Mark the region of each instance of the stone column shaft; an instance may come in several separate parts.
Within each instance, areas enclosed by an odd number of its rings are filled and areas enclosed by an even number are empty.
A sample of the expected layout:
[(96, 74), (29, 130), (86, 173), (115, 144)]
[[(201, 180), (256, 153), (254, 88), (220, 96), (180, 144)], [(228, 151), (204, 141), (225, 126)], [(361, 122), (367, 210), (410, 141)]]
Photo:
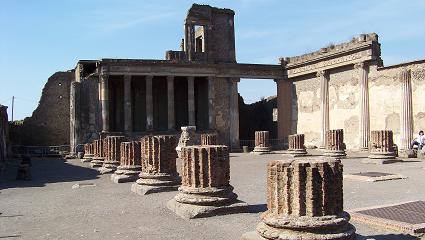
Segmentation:
[(400, 77), (402, 88), (401, 105), (400, 132), (401, 144), (400, 149), (406, 150), (410, 148), (410, 144), (413, 139), (413, 118), (412, 114), (413, 110), (412, 105), (412, 94), (411, 75), (411, 71), (405, 69), (401, 71)]
[(368, 79), (368, 65), (363, 62), (354, 66), (359, 69), (360, 85), (360, 110), (359, 135), (360, 137), (359, 148), (364, 150), (369, 148), (368, 147), (370, 139), (370, 125), (369, 102)]
[(175, 121), (174, 94), (174, 76), (167, 76), (167, 82), (168, 98), (167, 96), (168, 102), (168, 129), (170, 130), (174, 130), (175, 128)]
[(109, 123), (109, 89), (108, 85), (109, 75), (105, 74), (101, 74), (100, 76), (101, 86), (101, 97), (102, 117), (102, 131), (105, 132), (109, 132), (110, 128)]
[(129, 75), (124, 75), (124, 128), (126, 132), (131, 132), (132, 130), (132, 104), (131, 85), (131, 76)]
[(328, 74), (324, 71), (320, 71), (316, 74), (320, 79), (320, 99), (321, 121), (321, 142), (320, 147), (323, 148), (326, 146), (326, 133), (329, 129), (329, 94), (328, 90), (329, 80)]
[(371, 144), (368, 158), (375, 159), (394, 159), (395, 157), (393, 138), (393, 132), (390, 130), (379, 130), (375, 131), (371, 131), (371, 139), (370, 144)]
[(146, 76), (146, 130), (153, 130), (153, 106), (152, 87), (152, 82), (153, 76)]
[(193, 76), (189, 76), (188, 78), (187, 76), (188, 86), (188, 118), (189, 126), (196, 126), (195, 117), (195, 105), (194, 86), (194, 78)]
[(230, 81), (230, 142), (231, 150), (238, 149), (240, 149), (239, 138), (239, 121), (238, 92), (238, 85), (239, 79), (232, 78), (234, 79), (229, 79)]
[(80, 133), (81, 135), (80, 120), (81, 117), (80, 112), (80, 83), (75, 81), (71, 83), (70, 98), (70, 137), (71, 153), (76, 153), (77, 150), (76, 147), (80, 142)]
[(208, 76), (208, 106), (209, 124), (209, 129), (211, 130), (215, 130), (216, 128), (216, 118), (214, 102), (215, 97), (215, 93), (214, 82), (215, 78), (210, 76), (209, 78)]

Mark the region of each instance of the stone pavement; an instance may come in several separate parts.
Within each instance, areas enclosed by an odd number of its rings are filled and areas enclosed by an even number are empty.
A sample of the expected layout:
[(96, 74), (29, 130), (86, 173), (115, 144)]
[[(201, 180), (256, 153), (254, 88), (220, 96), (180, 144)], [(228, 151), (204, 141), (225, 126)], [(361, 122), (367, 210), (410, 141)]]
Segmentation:
[[(266, 165), (271, 160), (287, 158), (279, 154), (258, 155), (239, 153), (230, 155), (231, 182), (239, 196), (253, 208), (252, 213), (244, 213), (189, 220), (182, 219), (167, 209), (166, 203), (175, 196), (176, 192), (169, 192), (140, 196), (129, 191), (132, 183), (115, 184), (110, 180), (110, 176), (99, 175), (97, 171), (90, 168), (88, 163), (82, 163), (78, 160), (34, 159), (32, 169), (33, 181), (14, 181), (15, 168), (9, 167), (6, 175), (0, 179), (0, 239), (26, 239), (30, 240), (43, 239), (164, 239), (240, 239), (243, 233), (254, 230), (259, 221), (260, 212), (266, 211)], [(408, 161), (384, 165), (362, 164), (361, 159), (367, 157), (367, 153), (360, 154), (347, 151), (348, 158), (342, 160), (344, 167), (344, 173), (373, 172), (383, 172), (404, 175), (408, 179), (378, 182), (368, 182), (344, 179), (344, 210), (417, 200), (425, 200), (425, 162), (410, 158)], [(357, 229), (357, 239), (386, 239), (393, 240), (418, 239), (382, 229), (375, 229), (360, 223), (352, 222)], [(313, 155), (316, 151), (309, 150)], [(79, 183), (79, 187), (72, 187)]]

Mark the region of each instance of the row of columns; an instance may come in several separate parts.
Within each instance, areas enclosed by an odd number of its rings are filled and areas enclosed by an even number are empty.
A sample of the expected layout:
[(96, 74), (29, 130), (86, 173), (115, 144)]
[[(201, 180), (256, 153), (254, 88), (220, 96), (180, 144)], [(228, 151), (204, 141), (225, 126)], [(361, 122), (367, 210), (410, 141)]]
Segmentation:
[[(109, 119), (109, 88), (108, 84), (109, 76), (106, 72), (100, 75), (100, 95), (102, 122), (102, 132), (110, 132)], [(133, 113), (132, 112), (131, 79), (131, 75), (124, 75), (124, 129), (127, 133), (133, 131), (132, 120)], [(167, 76), (168, 112), (168, 130), (175, 130), (175, 118), (174, 95), (174, 76)], [(153, 76), (146, 76), (146, 130), (153, 130), (153, 109), (152, 82)], [(195, 117), (195, 103), (194, 76), (187, 77), (188, 85), (188, 125), (192, 126), (196, 126)], [(209, 125), (209, 129), (215, 129), (215, 112), (213, 103), (214, 95), (214, 77), (208, 77), (208, 103)]]
[[(360, 118), (359, 123), (359, 148), (362, 150), (368, 150), (370, 139), (370, 123), (369, 100), (369, 92), (368, 79), (369, 67), (367, 63), (362, 62), (354, 65), (354, 68), (358, 70), (360, 90), (360, 110), (359, 114)], [(412, 101), (412, 96), (411, 75), (410, 70), (403, 69), (399, 77), (402, 85), (401, 108), (400, 128), (401, 142), (400, 149), (409, 149), (409, 145), (412, 140), (413, 136)], [(320, 134), (321, 138), (320, 147), (324, 148), (326, 145), (326, 133), (329, 129), (329, 73), (326, 71), (318, 71), (317, 76), (320, 82), (320, 98), (321, 130)]]

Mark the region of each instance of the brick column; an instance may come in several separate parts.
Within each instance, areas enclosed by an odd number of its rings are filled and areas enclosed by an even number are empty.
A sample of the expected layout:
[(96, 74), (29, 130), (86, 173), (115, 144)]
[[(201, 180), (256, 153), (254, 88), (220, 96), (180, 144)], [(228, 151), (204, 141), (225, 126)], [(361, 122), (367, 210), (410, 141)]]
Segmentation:
[(132, 97), (131, 92), (132, 94), (131, 87), (131, 76), (129, 75), (124, 75), (124, 130), (127, 132), (131, 132), (133, 131), (132, 122)]
[(299, 156), (303, 156), (307, 154), (307, 152), (304, 144), (305, 138), (304, 134), (296, 134), (292, 135), (289, 135), (288, 138), (288, 153), (295, 157)]
[(141, 141), (133, 141), (131, 142), (122, 142), (120, 146), (120, 164), (114, 174), (111, 175), (111, 180), (116, 183), (131, 182), (138, 180), (138, 175), (141, 171)]
[(360, 111), (359, 134), (360, 138), (359, 147), (362, 150), (367, 150), (369, 142), (370, 134), (370, 125), (369, 104), (369, 100), (368, 77), (368, 72), (369, 68), (367, 64), (362, 62), (355, 65), (355, 66), (359, 71), (360, 93)]
[(267, 131), (255, 131), (255, 146), (253, 150), (253, 153), (259, 154), (268, 153), (272, 150), (271, 149), (269, 141), (269, 132)]
[(102, 72), (100, 76), (101, 88), (101, 99), (102, 127), (102, 132), (109, 132), (110, 128), (109, 123), (109, 86), (108, 82), (109, 80), (109, 76), (106, 72)]
[(168, 103), (168, 129), (171, 130), (175, 130), (175, 110), (174, 105), (175, 107), (174, 98), (174, 76), (167, 76), (167, 87), (168, 97), (167, 95)]
[(238, 93), (238, 83), (240, 79), (236, 78), (231, 78), (229, 79), (230, 89), (230, 122), (230, 141), (231, 151), (240, 151), (239, 132), (239, 109), (238, 100), (239, 102)]
[(391, 130), (379, 130), (377, 131), (371, 131), (371, 135), (370, 150), (368, 158), (373, 159), (394, 159), (396, 158), (394, 150), (393, 133)]
[(153, 106), (152, 87), (152, 82), (153, 76), (146, 76), (145, 81), (146, 79), (146, 130), (153, 130)]
[(329, 129), (329, 91), (328, 93), (329, 78), (328, 74), (324, 71), (320, 71), (316, 73), (318, 78), (319, 78), (320, 82), (320, 99), (321, 121), (321, 139), (320, 148), (325, 148), (326, 144), (326, 133)]
[(194, 78), (193, 76), (189, 76), (188, 78), (187, 76), (188, 86), (188, 121), (190, 126), (196, 126), (195, 115), (195, 105), (194, 86)]
[(95, 168), (102, 167), (103, 163), (105, 159), (105, 153), (104, 138), (100, 138), (99, 140), (95, 140), (94, 144), (97, 146), (95, 146), (97, 153), (97, 155), (93, 157), (91, 163), (90, 163), (92, 168)]
[(200, 136), (200, 144), (203, 145), (217, 145), (217, 133), (202, 133)]
[(93, 151), (92, 152), (93, 148), (92, 143), (88, 143), (84, 144), (84, 156), (82, 160), (80, 161), (83, 162), (90, 162), (94, 156)]
[(343, 134), (343, 129), (338, 129), (334, 130), (328, 130), (326, 134), (326, 147), (324, 155), (334, 157), (341, 157), (346, 156), (345, 150), (345, 146)]
[(407, 69), (403, 69), (400, 74), (400, 79), (402, 86), (401, 106), (400, 127), (400, 149), (406, 150), (410, 149), (410, 144), (413, 139), (413, 125), (412, 92), (411, 75), (411, 71)]
[(333, 158), (319, 158), (306, 158), (290, 160), (279, 160), (269, 162), (267, 166), (267, 211), (261, 215), (261, 221), (258, 225), (256, 231), (244, 234), (242, 239), (246, 240), (261, 239), (304, 239), (327, 240), (331, 239), (346, 240), (354, 239), (355, 235), (355, 228), (349, 223), (350, 215), (343, 211), (343, 167), (340, 161)]
[(222, 145), (198, 146), (188, 146), (182, 148), (182, 165), (181, 169), (182, 175), (182, 184), (177, 195), (173, 199), (168, 202), (167, 207), (178, 215), (184, 218), (193, 218), (210, 216), (225, 212), (240, 211), (248, 205), (237, 201), (237, 195), (233, 192), (233, 188), (230, 184), (230, 168), (228, 147)]
[(112, 173), (117, 169), (117, 167), (120, 163), (120, 148), (121, 142), (125, 141), (125, 137), (123, 136), (107, 136), (105, 139), (105, 144), (106, 148), (105, 149), (107, 153), (106, 158), (101, 168), (98, 169), (101, 174)]
[(151, 136), (146, 136), (141, 139), (141, 159), (142, 171), (139, 176), (140, 178), (131, 186), (131, 190), (139, 195), (143, 195), (152, 193), (176, 190), (180, 182), (180, 178), (176, 170), (176, 161), (177, 155), (175, 149), (177, 145), (177, 137), (174, 135), (149, 135)]

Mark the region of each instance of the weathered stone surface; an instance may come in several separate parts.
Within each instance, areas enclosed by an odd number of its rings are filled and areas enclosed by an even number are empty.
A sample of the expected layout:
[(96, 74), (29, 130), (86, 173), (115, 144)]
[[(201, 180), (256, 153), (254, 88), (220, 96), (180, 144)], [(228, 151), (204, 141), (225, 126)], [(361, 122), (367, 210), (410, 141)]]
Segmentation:
[(179, 139), (178, 144), (175, 150), (177, 151), (177, 154), (180, 159), (180, 156), (181, 148), (185, 146), (195, 145), (199, 145), (200, 143), (200, 141), (197, 135), (196, 134), (196, 126), (185, 126), (181, 127), (181, 129), (182, 132)]
[(95, 154), (92, 158), (91, 163), (90, 161), (91, 167), (95, 168), (102, 167), (103, 163), (105, 159), (105, 139), (103, 138), (98, 139), (100, 140), (96, 140), (94, 141), (95, 149)]
[(206, 146), (187, 146), (182, 148), (182, 184), (179, 188), (179, 193), (171, 200), (167, 204), (168, 208), (173, 211), (178, 215), (184, 218), (194, 218), (211, 216), (221, 214), (236, 212), (247, 211), (247, 207), (246, 203), (237, 200), (237, 195), (233, 192), (233, 188), (230, 184), (230, 175), (229, 152), (227, 146), (219, 145), (210, 145)]
[(343, 133), (343, 129), (337, 129), (335, 130), (328, 130), (326, 133), (326, 148), (324, 154), (324, 155), (332, 157), (342, 157), (346, 156), (345, 149), (344, 137)]
[(293, 135), (289, 135), (288, 138), (288, 149), (287, 153), (288, 153), (295, 157), (303, 156), (307, 155), (306, 146), (305, 148), (304, 141), (304, 134), (295, 134)]
[(372, 131), (371, 134), (371, 138), (370, 149), (368, 158), (371, 159), (395, 159), (396, 157), (394, 149), (393, 134), (394, 133), (390, 130), (382, 130), (378, 131)]
[(116, 183), (130, 182), (138, 180), (138, 174), (140, 174), (142, 168), (141, 163), (141, 141), (133, 141), (131, 142), (122, 142), (120, 148), (120, 164), (115, 172), (111, 176), (111, 180)]
[(202, 133), (200, 136), (200, 144), (203, 145), (217, 145), (217, 134), (215, 133)]
[(142, 170), (139, 176), (140, 178), (132, 185), (131, 190), (141, 195), (143, 195), (158, 192), (177, 190), (178, 186), (180, 183), (180, 178), (176, 170), (176, 161), (177, 155), (175, 149), (177, 145), (177, 137), (173, 135), (149, 135), (151, 136), (146, 136), (141, 139), (141, 160)]
[(94, 143), (88, 143), (84, 144), (84, 154), (82, 159), (80, 160), (83, 162), (91, 162), (93, 157), (94, 157)]
[(255, 134), (255, 146), (253, 151), (251, 152), (258, 154), (270, 153), (271, 149), (269, 141), (269, 132), (267, 131), (256, 131)]
[(257, 226), (256, 233), (251, 232), (243, 235), (242, 239), (250, 240), (257, 239), (293, 239), (324, 240), (335, 239), (342, 240), (355, 238), (355, 228), (349, 223), (350, 215), (343, 211), (343, 167), (340, 161), (334, 158), (318, 157), (320, 158), (307, 158), (291, 160), (280, 160), (269, 162), (267, 169), (267, 204), (268, 210), (261, 215), (261, 223)]
[(120, 149), (121, 151), (120, 146), (123, 141), (125, 141), (125, 137), (123, 136), (107, 136), (105, 139), (105, 147), (106, 157), (101, 168), (99, 168), (99, 172), (102, 174), (112, 173), (116, 170), (120, 163), (120, 156), (121, 158)]

